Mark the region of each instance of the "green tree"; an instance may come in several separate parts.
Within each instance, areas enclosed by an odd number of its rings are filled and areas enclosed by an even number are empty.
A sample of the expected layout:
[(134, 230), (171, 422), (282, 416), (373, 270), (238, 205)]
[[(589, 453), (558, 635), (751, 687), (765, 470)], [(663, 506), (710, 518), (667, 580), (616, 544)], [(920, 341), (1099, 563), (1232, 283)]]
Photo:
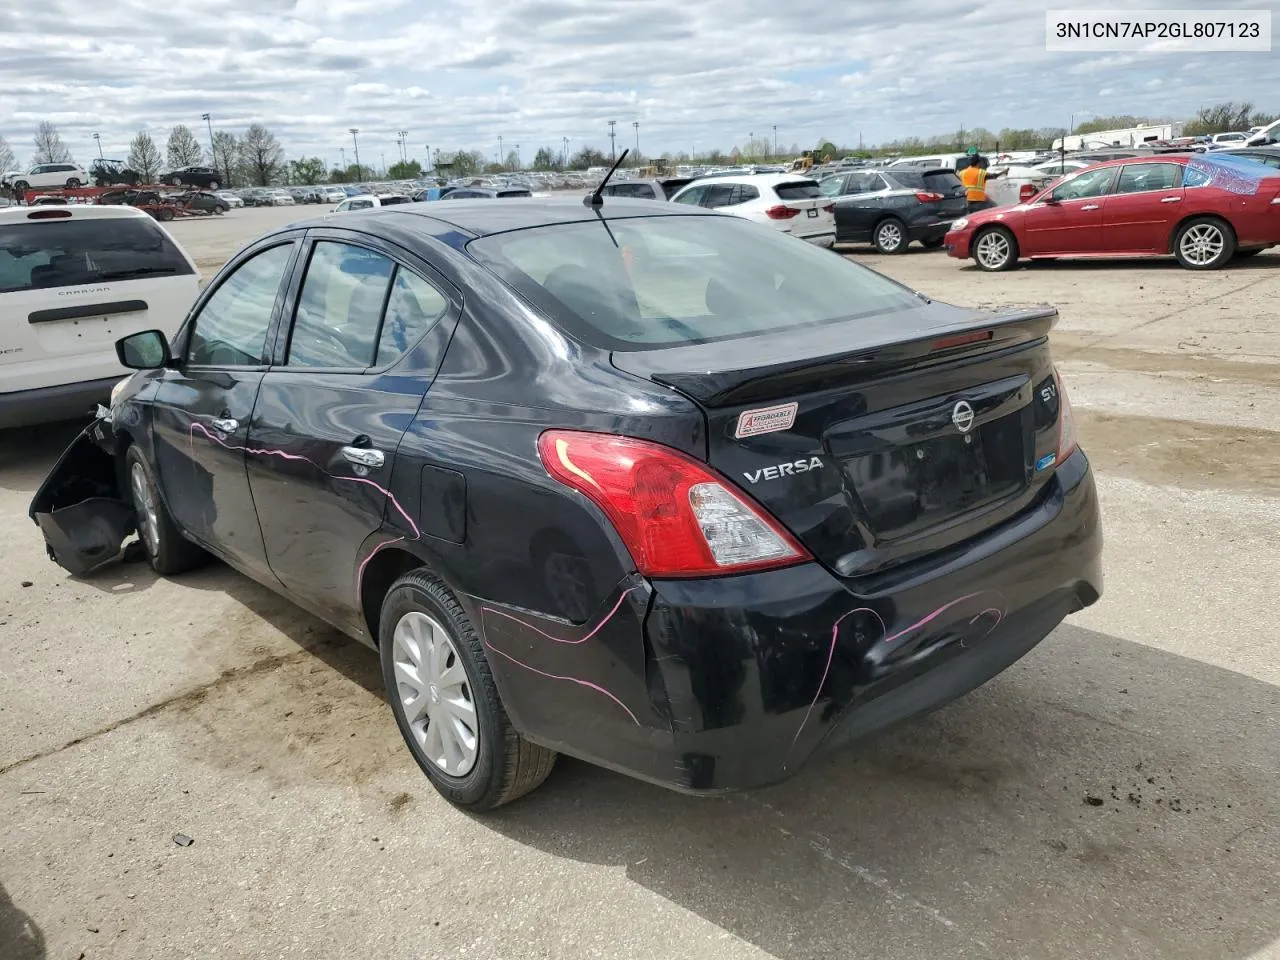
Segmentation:
[(325, 177), (325, 166), (323, 160), (318, 157), (303, 157), (289, 162), (289, 173), (290, 181), (297, 184), (314, 185), (321, 182)]
[(390, 166), (387, 172), (389, 178), (395, 180), (410, 180), (419, 178), (422, 174), (422, 166), (416, 159), (406, 161), (399, 161)]
[(252, 123), (239, 143), (239, 154), (242, 168), (253, 184), (259, 186), (267, 186), (281, 174), (283, 165), (283, 149), (275, 137), (266, 126), (260, 123)]
[(199, 163), (203, 155), (203, 150), (191, 130), (187, 126), (180, 124), (173, 127), (167, 141), (166, 151), (168, 164), (171, 169), (181, 168)]
[(535, 154), (532, 166), (536, 170), (550, 170), (559, 167), (559, 156), (557, 152), (551, 148), (543, 146), (539, 148)]
[(220, 182), (222, 186), (231, 186), (234, 181), (234, 174), (239, 165), (239, 144), (237, 139), (231, 132), (219, 130), (213, 134), (213, 152), (211, 158), (211, 165), (221, 173), (223, 178)]
[(1253, 104), (1246, 102), (1237, 104), (1233, 102), (1227, 102), (1200, 109), (1195, 118), (1184, 125), (1183, 132), (1185, 136), (1202, 136), (1235, 131), (1246, 131), (1252, 126), (1266, 123), (1265, 116), (1253, 112)]
[(595, 166), (608, 166), (612, 163), (605, 154), (593, 147), (584, 146), (570, 158), (569, 165), (572, 169), (585, 169)]
[(153, 140), (146, 131), (139, 131), (131, 141), (127, 164), (132, 169), (140, 175), (144, 183), (149, 183), (154, 181), (160, 171), (161, 161), (161, 155)]
[(820, 162), (822, 158), (827, 156), (836, 157), (839, 151), (835, 144), (829, 141), (824, 140), (819, 143), (817, 150), (817, 160)]
[(33, 159), (33, 164), (71, 162), (72, 156), (69, 150), (62, 141), (56, 125), (48, 121), (41, 121), (38, 125), (33, 140), (35, 148)]

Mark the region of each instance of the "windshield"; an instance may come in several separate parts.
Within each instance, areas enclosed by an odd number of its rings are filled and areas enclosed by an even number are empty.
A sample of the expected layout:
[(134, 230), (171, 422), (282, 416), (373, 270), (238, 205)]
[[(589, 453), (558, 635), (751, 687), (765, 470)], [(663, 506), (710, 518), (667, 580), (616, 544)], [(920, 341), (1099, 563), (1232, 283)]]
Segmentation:
[(573, 223), (497, 234), (471, 241), (469, 252), (574, 335), (597, 346), (623, 351), (706, 342), (869, 316), (908, 307), (919, 302), (909, 290), (859, 265), (769, 228), (728, 216), (676, 216)]
[(168, 235), (150, 220), (129, 218), (85, 219), (27, 221), (0, 225), (0, 293), (31, 289), (44, 289), (85, 284), (107, 280), (193, 273), (193, 269)]

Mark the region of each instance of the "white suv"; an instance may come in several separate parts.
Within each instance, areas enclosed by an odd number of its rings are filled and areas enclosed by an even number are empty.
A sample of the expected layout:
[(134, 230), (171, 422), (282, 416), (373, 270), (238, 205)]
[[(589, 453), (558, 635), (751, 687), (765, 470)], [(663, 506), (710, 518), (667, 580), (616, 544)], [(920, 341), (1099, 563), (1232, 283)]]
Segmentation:
[(193, 260), (146, 212), (124, 205), (63, 205), (0, 208), (0, 349), (0, 428), (41, 424), (90, 414), (97, 403), (106, 402), (115, 383), (128, 373), (116, 357), (115, 340), (137, 332), (157, 328), (172, 337), (184, 319), (199, 292), (199, 274)]
[(713, 176), (693, 181), (671, 197), (672, 202), (702, 206), (770, 225), (779, 230), (818, 245), (831, 247), (835, 239), (834, 202), (822, 194), (816, 181), (793, 174), (757, 174), (751, 175)]
[(76, 163), (48, 163), (35, 165), (27, 172), (16, 171), (4, 173), (3, 184), (19, 194), (31, 189), (59, 188), (63, 187), (74, 188), (88, 184), (90, 180), (85, 170)]

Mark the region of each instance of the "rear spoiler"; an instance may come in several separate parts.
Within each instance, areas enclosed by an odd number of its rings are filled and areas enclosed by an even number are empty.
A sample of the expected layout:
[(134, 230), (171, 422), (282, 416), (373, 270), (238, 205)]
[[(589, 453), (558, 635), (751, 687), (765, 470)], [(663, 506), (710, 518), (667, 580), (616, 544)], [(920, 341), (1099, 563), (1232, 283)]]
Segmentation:
[[(874, 322), (860, 319), (839, 325), (825, 324), (760, 336), (659, 350), (613, 353), (613, 364), (620, 369), (668, 386), (707, 406), (726, 406), (769, 400), (799, 392), (849, 385), (889, 371), (913, 371), (973, 354), (1015, 347), (1045, 339), (1060, 316), (1054, 307), (1027, 308), (991, 315), (936, 304), (922, 307), (906, 316), (898, 312)], [(857, 349), (829, 353), (832, 341), (861, 339)], [(922, 311), (951, 310), (954, 315), (939, 322), (924, 322)], [(752, 362), (767, 357), (779, 357), (796, 357), (767, 363)], [(904, 339), (903, 329), (913, 334)]]

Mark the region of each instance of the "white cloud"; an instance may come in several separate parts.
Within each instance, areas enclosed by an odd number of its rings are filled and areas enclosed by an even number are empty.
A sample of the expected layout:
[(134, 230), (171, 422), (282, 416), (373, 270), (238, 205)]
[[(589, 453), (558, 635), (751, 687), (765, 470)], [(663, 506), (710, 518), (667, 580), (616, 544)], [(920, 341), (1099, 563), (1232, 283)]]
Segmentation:
[[(1051, 54), (1044, 50), (1044, 10), (1022, 0), (908, 0), (898, 3), (831, 4), (828, 0), (551, 0), (441, 0), (426, 7), (403, 0), (202, 0), (198, 21), (177, 5), (159, 9), (149, 0), (115, 0), (106, 6), (63, 0), (41, 0), (16, 13), (0, 9), (0, 131), (25, 161), (36, 121), (53, 119), (80, 158), (94, 154), (92, 133), (100, 132), (108, 155), (120, 156), (140, 127), (161, 135), (177, 122), (200, 128), (204, 111), (229, 130), (262, 120), (278, 134), (289, 155), (316, 154), (335, 162), (352, 126), (360, 128), (361, 152), (396, 154), (397, 130), (409, 130), (412, 150), (474, 148), (493, 154), (499, 135), (529, 155), (538, 144), (608, 145), (608, 119), (625, 129), (638, 120), (644, 150), (728, 147), (777, 124), (779, 143), (876, 141), (969, 128), (1065, 126), (1072, 111), (1190, 117), (1201, 104), (1248, 99), (1264, 110), (1280, 111), (1280, 58), (1263, 54), (1198, 54), (1195, 70), (1182, 71), (1185, 55)], [(1197, 0), (1165, 0), (1165, 6), (1193, 6)], [(1178, 83), (1159, 82), (1178, 69)]]

